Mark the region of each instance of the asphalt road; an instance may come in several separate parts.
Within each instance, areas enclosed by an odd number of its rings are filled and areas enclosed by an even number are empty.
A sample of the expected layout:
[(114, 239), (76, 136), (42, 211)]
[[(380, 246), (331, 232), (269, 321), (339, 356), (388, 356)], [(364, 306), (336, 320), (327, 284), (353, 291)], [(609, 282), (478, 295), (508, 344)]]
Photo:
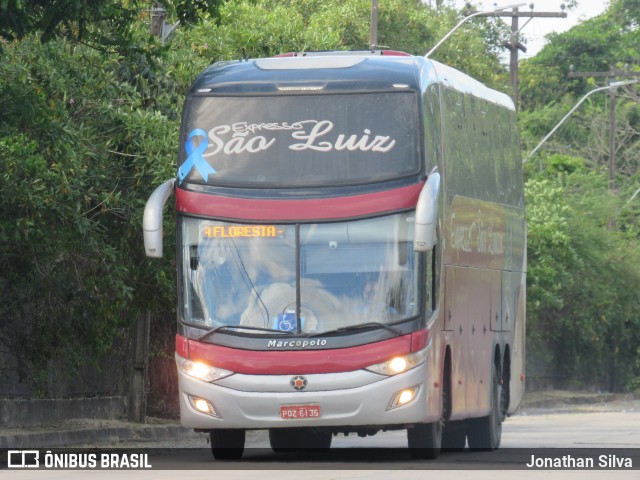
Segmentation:
[[(114, 471), (3, 471), (0, 475), (21, 480), (51, 478), (61, 478), (176, 479), (177, 475), (190, 479), (248, 479), (271, 480), (360, 479), (420, 479), (435, 478), (439, 480), (468, 478), (569, 479), (640, 479), (640, 400), (630, 400), (606, 404), (525, 411), (508, 419), (503, 426), (502, 448), (494, 452), (443, 452), (436, 461), (412, 461), (405, 450), (407, 434), (403, 431), (385, 433), (366, 438), (335, 436), (332, 449), (325, 453), (275, 454), (268, 448), (267, 432), (250, 432), (243, 462), (213, 462), (205, 437), (183, 441), (178, 445), (168, 442), (103, 445), (98, 447), (126, 447), (134, 449), (154, 448), (151, 463), (163, 470), (143, 471), (124, 470)], [(567, 456), (593, 460), (596, 468), (576, 468), (572, 470), (527, 468), (526, 463), (532, 463), (531, 455), (541, 458)], [(630, 457), (633, 468), (610, 469), (610, 464)]]

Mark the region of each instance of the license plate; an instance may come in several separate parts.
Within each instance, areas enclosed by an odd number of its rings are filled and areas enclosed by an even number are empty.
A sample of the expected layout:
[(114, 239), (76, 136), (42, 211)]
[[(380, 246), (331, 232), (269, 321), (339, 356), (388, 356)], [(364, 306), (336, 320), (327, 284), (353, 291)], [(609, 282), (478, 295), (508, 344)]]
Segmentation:
[(281, 419), (303, 419), (320, 418), (321, 414), (320, 405), (283, 405), (280, 407), (281, 415)]

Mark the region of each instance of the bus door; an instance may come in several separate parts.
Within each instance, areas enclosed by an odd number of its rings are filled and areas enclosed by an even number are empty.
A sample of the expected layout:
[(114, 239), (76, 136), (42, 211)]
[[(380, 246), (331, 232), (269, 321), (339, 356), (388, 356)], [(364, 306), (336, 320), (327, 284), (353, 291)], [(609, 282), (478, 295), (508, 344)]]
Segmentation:
[(445, 266), (445, 314), (444, 329), (448, 331), (451, 339), (452, 367), (452, 420), (473, 416), (480, 416), (487, 413), (489, 406), (487, 393), (490, 386), (493, 344), (493, 333), (490, 320), (494, 309), (499, 308), (500, 282), (500, 272), (475, 268)]

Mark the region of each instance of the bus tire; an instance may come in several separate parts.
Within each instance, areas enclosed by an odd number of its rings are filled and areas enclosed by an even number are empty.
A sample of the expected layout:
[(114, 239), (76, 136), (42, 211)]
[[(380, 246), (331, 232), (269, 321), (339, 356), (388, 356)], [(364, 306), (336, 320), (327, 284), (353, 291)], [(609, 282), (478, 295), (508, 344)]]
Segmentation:
[(293, 451), (300, 448), (300, 440), (298, 432), (296, 429), (288, 428), (273, 428), (269, 430), (269, 439), (272, 450), (279, 453)]
[(408, 447), (412, 458), (417, 459), (435, 459), (439, 454), (442, 446), (443, 424), (442, 420), (431, 423), (422, 423), (416, 424), (412, 427), (407, 429)]
[(244, 452), (245, 444), (245, 430), (239, 429), (219, 429), (210, 431), (210, 444), (212, 453), (215, 460), (237, 460), (241, 458)]
[(489, 451), (497, 449), (500, 445), (502, 429), (502, 408), (501, 404), (503, 399), (497, 366), (494, 363), (491, 397), (491, 410), (488, 416), (475, 419), (471, 419), (467, 421), (467, 437), (470, 449)]
[(303, 448), (307, 449), (320, 450), (326, 450), (330, 449), (332, 441), (332, 434), (329, 432), (321, 431), (307, 430), (302, 432), (302, 442)]
[(442, 451), (460, 451), (464, 450), (466, 443), (466, 426), (464, 421), (457, 421), (455, 422), (448, 422), (444, 427), (442, 441)]

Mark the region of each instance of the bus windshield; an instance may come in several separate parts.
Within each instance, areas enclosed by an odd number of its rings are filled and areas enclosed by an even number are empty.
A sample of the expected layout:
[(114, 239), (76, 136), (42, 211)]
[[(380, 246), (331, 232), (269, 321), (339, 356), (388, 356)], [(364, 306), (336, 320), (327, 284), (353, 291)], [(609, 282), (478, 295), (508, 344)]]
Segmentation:
[(317, 187), (331, 185), (352, 185), (391, 180), (417, 173), (419, 169), (417, 94), (409, 92), (392, 92), (342, 95), (296, 95), (240, 97), (191, 96), (185, 104), (180, 145), (178, 180), (193, 183), (205, 183), (222, 186), (265, 187)]
[(314, 334), (374, 322), (389, 325), (406, 320), (418, 314), (417, 268), (413, 250), (413, 214), (404, 213), (372, 219), (336, 223), (271, 225), (236, 224), (185, 217), (181, 217), (182, 259), (182, 318), (184, 322), (209, 329), (225, 326), (245, 326), (291, 333)]

